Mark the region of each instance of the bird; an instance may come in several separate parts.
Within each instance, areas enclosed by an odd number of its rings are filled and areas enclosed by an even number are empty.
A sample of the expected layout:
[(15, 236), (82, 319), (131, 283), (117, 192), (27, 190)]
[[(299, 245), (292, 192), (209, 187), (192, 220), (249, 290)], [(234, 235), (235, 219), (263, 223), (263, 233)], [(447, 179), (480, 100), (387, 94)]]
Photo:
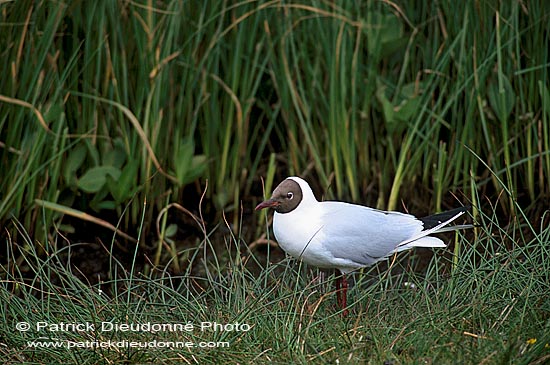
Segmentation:
[(447, 247), (441, 239), (430, 235), (472, 227), (472, 225), (447, 225), (466, 213), (471, 207), (466, 206), (421, 218), (395, 211), (384, 211), (361, 205), (338, 201), (318, 201), (308, 183), (300, 177), (292, 176), (282, 181), (274, 190), (271, 197), (255, 206), (255, 210), (274, 208), (273, 229), (276, 240), (283, 250), (295, 258), (318, 268), (336, 270), (336, 289), (337, 301), (343, 316), (347, 316), (347, 292), (348, 286), (346, 275), (356, 270), (373, 265), (396, 253), (416, 247)]

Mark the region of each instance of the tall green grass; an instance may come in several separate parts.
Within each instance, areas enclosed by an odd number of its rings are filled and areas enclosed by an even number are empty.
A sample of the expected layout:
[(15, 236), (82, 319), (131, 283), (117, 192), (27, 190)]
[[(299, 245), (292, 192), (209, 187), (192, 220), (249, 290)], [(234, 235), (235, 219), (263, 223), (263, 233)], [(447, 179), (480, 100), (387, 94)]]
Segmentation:
[[(250, 195), (258, 195), (259, 177), (265, 175), (270, 155), (276, 181), (291, 173), (306, 176), (329, 197), (363, 202), (383, 208), (399, 209), (402, 199), (427, 211), (454, 205), (447, 192), (470, 196), (470, 175), (478, 181), (484, 195), (497, 196), (503, 191), (495, 176), (501, 177), (512, 195), (501, 199), (503, 212), (513, 215), (514, 199), (529, 206), (548, 194), (550, 162), (548, 132), (548, 6), (539, 2), (481, 3), (353, 2), (213, 2), (181, 1), (136, 3), (75, 1), (70, 3), (19, 1), (3, 3), (0, 42), (7, 67), (0, 82), (0, 153), (4, 172), (0, 185), (0, 219), (4, 222), (15, 216), (31, 234), (54, 231), (54, 226), (71, 233), (75, 225), (64, 218), (72, 208), (99, 221), (129, 209), (119, 227), (125, 232), (137, 226), (142, 201), (147, 198), (146, 222), (153, 221), (167, 201), (185, 203), (192, 195), (199, 197), (208, 178), (208, 210), (227, 213), (235, 230), (241, 201), (252, 206)], [(470, 149), (483, 159), (497, 175), (489, 174)], [(527, 213), (540, 218), (540, 210), (533, 206)], [(41, 222), (37, 218), (44, 207), (49, 211)]]

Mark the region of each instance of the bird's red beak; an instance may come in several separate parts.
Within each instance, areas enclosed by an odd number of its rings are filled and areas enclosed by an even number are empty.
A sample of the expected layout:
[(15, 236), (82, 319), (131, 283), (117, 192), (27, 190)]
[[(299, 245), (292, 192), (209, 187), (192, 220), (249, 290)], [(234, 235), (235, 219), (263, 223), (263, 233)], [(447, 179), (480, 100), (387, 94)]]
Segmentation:
[(276, 207), (280, 205), (280, 202), (277, 201), (273, 199), (269, 199), (267, 200), (262, 202), (256, 206), (255, 210), (260, 210), (266, 208), (272, 208)]

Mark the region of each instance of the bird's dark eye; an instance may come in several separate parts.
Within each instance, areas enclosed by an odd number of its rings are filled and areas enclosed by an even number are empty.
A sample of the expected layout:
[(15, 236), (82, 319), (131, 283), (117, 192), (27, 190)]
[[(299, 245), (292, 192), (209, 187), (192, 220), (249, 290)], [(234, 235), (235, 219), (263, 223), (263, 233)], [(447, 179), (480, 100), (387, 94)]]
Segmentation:
[(287, 198), (290, 199), (294, 198), (293, 197), (293, 193), (292, 192), (288, 192), (287, 194)]

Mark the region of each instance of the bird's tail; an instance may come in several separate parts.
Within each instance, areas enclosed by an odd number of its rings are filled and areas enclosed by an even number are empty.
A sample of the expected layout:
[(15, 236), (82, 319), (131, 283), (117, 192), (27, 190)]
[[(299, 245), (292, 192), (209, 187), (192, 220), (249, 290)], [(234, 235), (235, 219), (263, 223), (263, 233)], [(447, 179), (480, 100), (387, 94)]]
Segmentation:
[(433, 237), (428, 237), (429, 235), (439, 233), (474, 227), (470, 224), (464, 225), (446, 226), (467, 212), (471, 208), (467, 206), (440, 213), (419, 219), (424, 223), (424, 229), (418, 235), (414, 236), (407, 240), (402, 242), (397, 248), (396, 251), (400, 251), (415, 247), (445, 247), (446, 245), (439, 238)]
[[(424, 230), (428, 230), (442, 224), (447, 220), (447, 224), (451, 222), (470, 210), (472, 206), (466, 206), (439, 213), (418, 219), (424, 223)], [(437, 233), (451, 231), (460, 229), (471, 228), (474, 226), (472, 225), (457, 225), (455, 226), (445, 227), (440, 229)]]

